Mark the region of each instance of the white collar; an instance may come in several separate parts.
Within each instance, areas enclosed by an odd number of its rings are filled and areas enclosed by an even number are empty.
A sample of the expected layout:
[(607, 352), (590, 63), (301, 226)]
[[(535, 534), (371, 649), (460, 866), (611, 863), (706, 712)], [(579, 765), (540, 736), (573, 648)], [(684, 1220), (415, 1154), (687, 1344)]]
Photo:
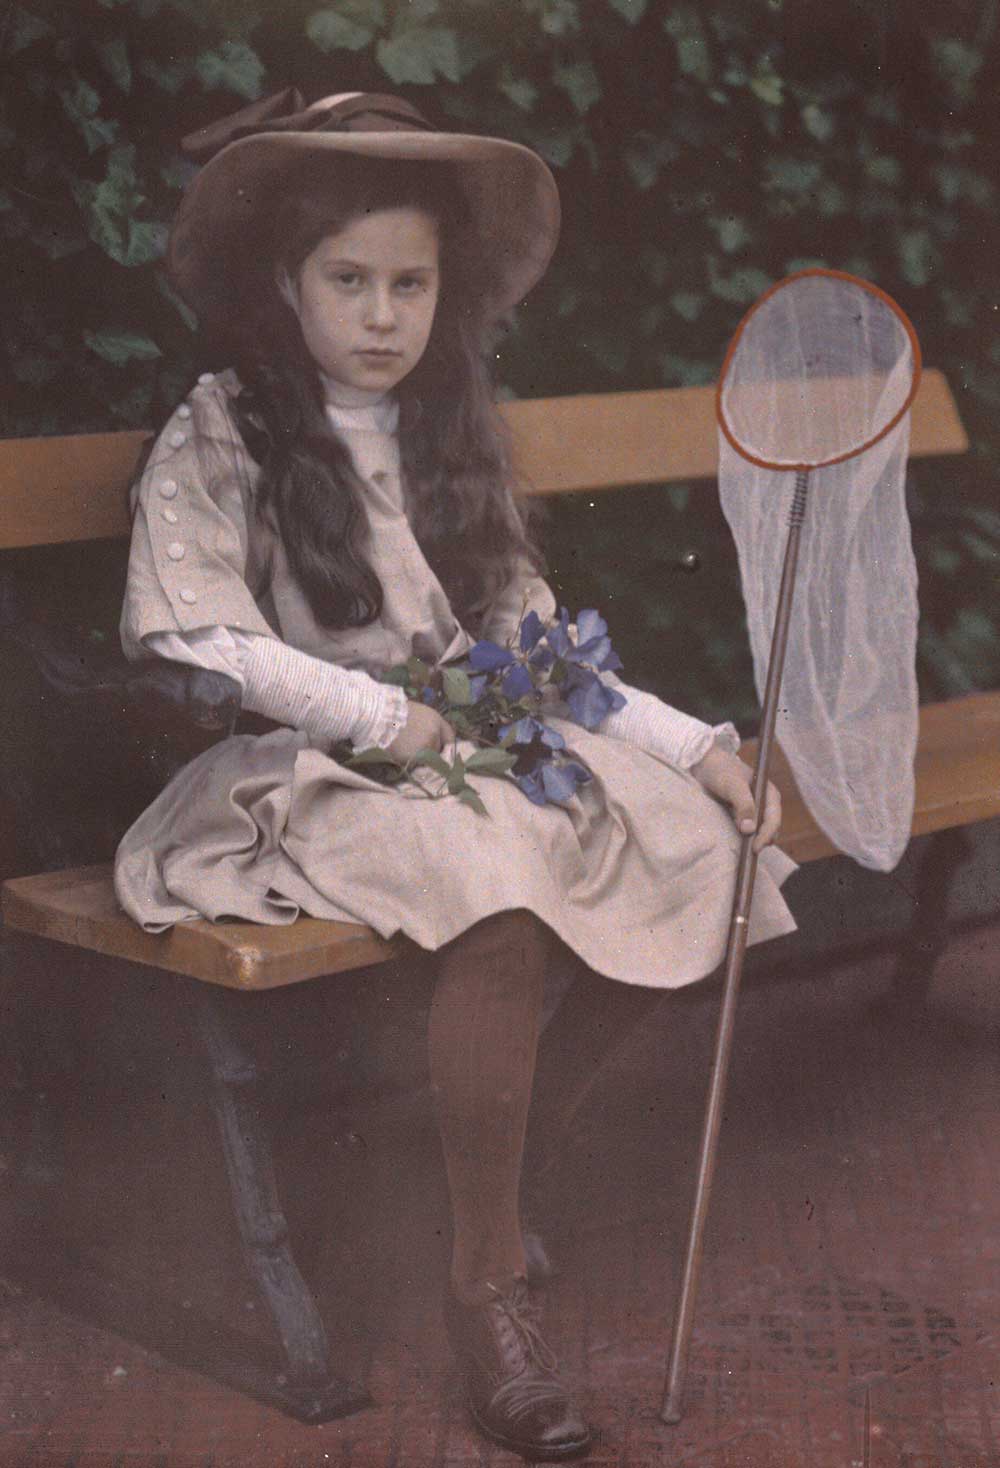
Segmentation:
[(398, 404), (395, 398), (389, 394), (345, 387), (323, 373), (323, 383), (327, 417), (335, 429), (395, 433), (398, 425)]

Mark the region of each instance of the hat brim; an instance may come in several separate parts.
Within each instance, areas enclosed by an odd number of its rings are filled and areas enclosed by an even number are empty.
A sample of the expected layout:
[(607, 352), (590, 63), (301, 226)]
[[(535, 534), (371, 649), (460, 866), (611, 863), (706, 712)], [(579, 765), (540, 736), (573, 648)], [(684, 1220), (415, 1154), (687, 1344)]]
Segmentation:
[(525, 146), (501, 139), (461, 134), (402, 130), (381, 132), (261, 132), (228, 144), (202, 167), (185, 192), (170, 237), (166, 265), (181, 294), (198, 313), (217, 298), (220, 258), (229, 243), (239, 241), (243, 252), (253, 238), (253, 224), (265, 211), (271, 212), (283, 186), (283, 178), (297, 161), (348, 156), (401, 160), (437, 161), (455, 164), (475, 218), (488, 269), (487, 315), (498, 317), (521, 300), (544, 273), (556, 245), (560, 223), (559, 196), (552, 174), (541, 158)]

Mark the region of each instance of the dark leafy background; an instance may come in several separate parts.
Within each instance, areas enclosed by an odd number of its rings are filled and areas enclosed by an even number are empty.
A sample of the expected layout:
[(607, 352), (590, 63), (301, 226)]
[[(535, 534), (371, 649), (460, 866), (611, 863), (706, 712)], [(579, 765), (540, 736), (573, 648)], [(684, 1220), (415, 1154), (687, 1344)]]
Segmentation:
[[(928, 362), (946, 369), (974, 443), (969, 457), (915, 464), (910, 497), (922, 585), (920, 676), (925, 698), (1000, 682), (997, 594), (1000, 518), (996, 504), (1000, 398), (1000, 270), (995, 229), (998, 195), (998, 0), (873, 5), (853, 0), (423, 0), (212, 0), (20, 0), (0, 5), (0, 226), (6, 241), (0, 338), (9, 384), (0, 407), (4, 435), (62, 433), (156, 423), (204, 366), (193, 318), (171, 290), (161, 267), (166, 228), (189, 170), (176, 139), (246, 100), (294, 81), (308, 97), (363, 88), (400, 90), (445, 125), (504, 134), (537, 148), (555, 168), (565, 206), (564, 238), (549, 277), (522, 309), (497, 361), (502, 391), (519, 396), (711, 382), (737, 319), (768, 282), (814, 262), (863, 273), (893, 293), (917, 323)], [(705, 716), (754, 717), (734, 557), (711, 487), (696, 484), (554, 505), (547, 535), (553, 578), (571, 607), (597, 603), (607, 614), (630, 675)], [(92, 621), (111, 629), (120, 580), (119, 551), (87, 551)], [(57, 601), (69, 551), (7, 559), (36, 600)], [(675, 568), (685, 550), (698, 549), (702, 569), (688, 576)]]

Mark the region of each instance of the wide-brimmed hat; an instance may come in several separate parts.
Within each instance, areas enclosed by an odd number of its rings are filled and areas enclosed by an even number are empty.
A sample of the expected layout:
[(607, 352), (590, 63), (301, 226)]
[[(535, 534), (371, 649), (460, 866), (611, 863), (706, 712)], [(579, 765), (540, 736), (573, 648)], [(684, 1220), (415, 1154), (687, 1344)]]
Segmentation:
[(170, 237), (166, 265), (181, 294), (197, 312), (220, 309), (219, 293), (228, 273), (261, 236), (260, 224), (272, 217), (283, 188), (292, 186), (299, 163), (344, 157), (436, 161), (453, 164), (472, 208), (486, 269), (486, 313), (495, 318), (521, 300), (544, 273), (558, 238), (560, 214), (558, 194), (551, 172), (539, 156), (522, 145), (496, 138), (436, 130), (408, 101), (371, 92), (328, 96), (306, 107), (297, 89), (286, 88), (184, 138), (181, 148), (203, 166), (186, 189)]

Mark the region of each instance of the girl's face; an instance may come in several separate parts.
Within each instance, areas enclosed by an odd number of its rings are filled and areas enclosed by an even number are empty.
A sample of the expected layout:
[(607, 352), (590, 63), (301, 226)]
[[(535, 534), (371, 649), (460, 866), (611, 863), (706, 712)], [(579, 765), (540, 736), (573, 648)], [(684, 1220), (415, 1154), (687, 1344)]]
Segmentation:
[(420, 208), (410, 206), (384, 209), (356, 217), (338, 232), (324, 237), (305, 259), (290, 290), (290, 301), (298, 316), (305, 344), (321, 371), (343, 387), (370, 392), (388, 392), (404, 379), (420, 360), (429, 339), (439, 293), (439, 242), (436, 221)]

